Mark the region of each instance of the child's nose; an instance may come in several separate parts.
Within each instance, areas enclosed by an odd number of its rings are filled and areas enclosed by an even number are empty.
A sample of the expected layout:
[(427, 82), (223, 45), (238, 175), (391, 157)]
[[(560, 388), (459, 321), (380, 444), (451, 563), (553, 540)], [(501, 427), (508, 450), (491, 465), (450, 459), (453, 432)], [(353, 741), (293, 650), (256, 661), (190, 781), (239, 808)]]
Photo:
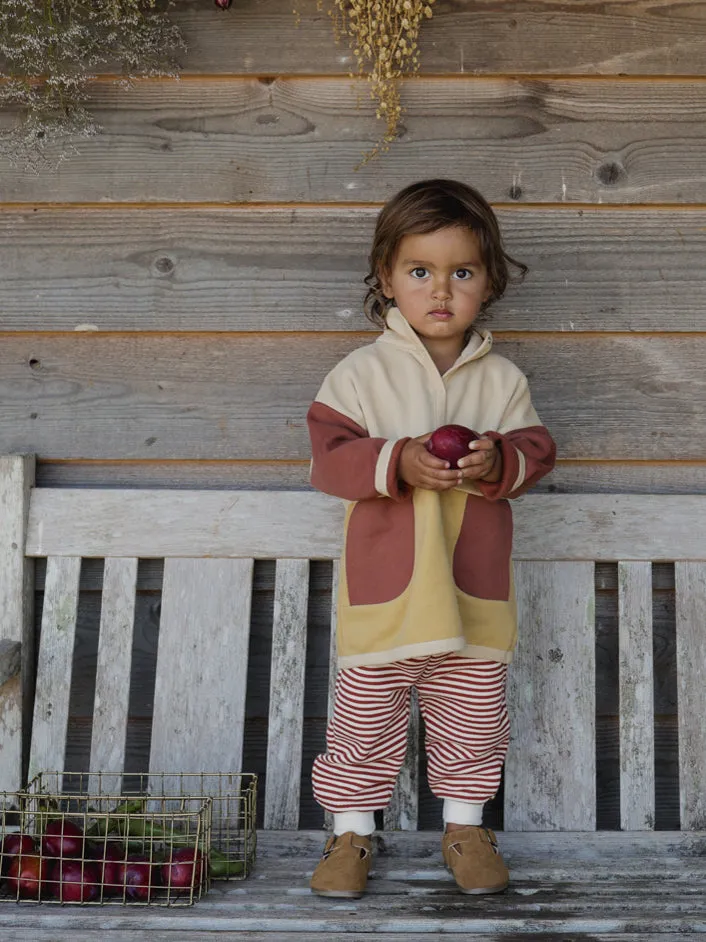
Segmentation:
[(450, 286), (448, 280), (444, 279), (433, 282), (432, 294), (435, 299), (446, 299), (450, 297)]

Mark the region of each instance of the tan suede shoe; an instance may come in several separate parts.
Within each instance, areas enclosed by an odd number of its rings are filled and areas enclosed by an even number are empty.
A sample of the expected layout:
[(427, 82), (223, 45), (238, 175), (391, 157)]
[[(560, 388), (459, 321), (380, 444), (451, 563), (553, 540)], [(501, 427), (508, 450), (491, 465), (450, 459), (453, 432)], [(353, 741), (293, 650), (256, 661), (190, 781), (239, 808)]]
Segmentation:
[(507, 888), (509, 881), (509, 873), (498, 847), (494, 832), (486, 827), (470, 826), (466, 828), (444, 833), (442, 840), (442, 852), (446, 864), (453, 874), (458, 885), (462, 892), (468, 894), (480, 894), (501, 892)]
[(351, 831), (337, 837), (332, 835), (326, 843), (322, 858), (315, 869), (310, 882), (310, 886), (313, 892), (321, 896), (349, 898), (358, 898), (362, 896), (366, 887), (367, 879), (371, 864), (371, 841), (366, 837), (360, 836)]

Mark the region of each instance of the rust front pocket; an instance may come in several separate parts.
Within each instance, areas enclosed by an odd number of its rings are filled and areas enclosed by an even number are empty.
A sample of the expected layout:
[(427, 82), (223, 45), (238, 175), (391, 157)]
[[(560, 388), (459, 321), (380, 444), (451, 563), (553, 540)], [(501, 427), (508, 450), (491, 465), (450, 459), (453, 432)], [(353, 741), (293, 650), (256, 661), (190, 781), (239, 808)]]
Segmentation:
[(454, 581), (459, 589), (466, 594), (480, 599), (508, 601), (510, 593), (510, 573), (513, 527), (511, 509), (507, 500), (493, 501), (468, 494), (460, 531), (454, 551), (453, 564)]
[(414, 509), (412, 500), (398, 502), (388, 498), (359, 501), (353, 508), (348, 519), (345, 554), (346, 578), (350, 605), (382, 604), (399, 597), (411, 581), (414, 565)]

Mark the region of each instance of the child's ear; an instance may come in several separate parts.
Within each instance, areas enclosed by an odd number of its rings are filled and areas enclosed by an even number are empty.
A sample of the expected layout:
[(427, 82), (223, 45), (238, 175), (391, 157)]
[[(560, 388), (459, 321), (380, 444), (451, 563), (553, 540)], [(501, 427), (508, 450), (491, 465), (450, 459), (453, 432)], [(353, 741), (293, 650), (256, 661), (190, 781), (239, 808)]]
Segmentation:
[(394, 295), (391, 285), (390, 276), (388, 271), (381, 271), (378, 276), (383, 293), (388, 300), (392, 299)]

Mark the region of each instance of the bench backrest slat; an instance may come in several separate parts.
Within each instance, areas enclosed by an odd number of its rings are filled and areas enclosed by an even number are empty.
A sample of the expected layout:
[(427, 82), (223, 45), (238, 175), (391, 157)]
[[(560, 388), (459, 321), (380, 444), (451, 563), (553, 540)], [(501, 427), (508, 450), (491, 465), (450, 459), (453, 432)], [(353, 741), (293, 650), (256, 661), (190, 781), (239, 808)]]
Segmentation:
[(309, 559), (280, 559), (276, 566), (268, 731), (264, 822), (267, 829), (297, 829), (299, 824), (300, 784), (302, 754), (304, 697), (309, 576)]
[(154, 711), (150, 758), (150, 772), (210, 772), (218, 770), (241, 771), (253, 569), (253, 559), (169, 559), (165, 560), (154, 700)]
[(595, 611), (594, 564), (589, 562), (519, 563), (515, 566), (517, 604), (521, 629), (516, 658), (509, 673), (508, 697), (512, 726), (512, 742), (506, 765), (505, 784), (505, 827), (511, 830), (594, 830), (596, 821), (595, 722)]
[(41, 641), (39, 651), (29, 767), (30, 778), (40, 771), (63, 771), (64, 766), (69, 714), (69, 702), (78, 606), (81, 557), (50, 557), (47, 561), (44, 601), (41, 624)]
[(706, 564), (702, 562), (684, 562), (675, 564), (676, 639), (678, 690), (678, 724), (681, 828), (700, 830), (706, 828), (706, 643), (705, 635), (706, 611)]
[[(109, 558), (105, 560), (102, 594), (90, 760), (90, 768), (108, 773), (101, 778), (100, 789), (104, 794), (120, 794), (125, 757), (135, 612), (138, 559), (134, 558)], [(89, 786), (98, 790), (98, 777), (90, 777)]]
[(383, 814), (385, 830), (416, 830), (418, 826), (419, 796), (419, 763), (420, 713), (416, 690), (411, 691), (411, 708), (407, 734), (407, 751), (405, 760), (398, 776), (390, 802)]
[(652, 565), (647, 562), (620, 562), (618, 568), (619, 641), (620, 761), (620, 822), (622, 830), (652, 830), (655, 825), (654, 707), (652, 608)]

